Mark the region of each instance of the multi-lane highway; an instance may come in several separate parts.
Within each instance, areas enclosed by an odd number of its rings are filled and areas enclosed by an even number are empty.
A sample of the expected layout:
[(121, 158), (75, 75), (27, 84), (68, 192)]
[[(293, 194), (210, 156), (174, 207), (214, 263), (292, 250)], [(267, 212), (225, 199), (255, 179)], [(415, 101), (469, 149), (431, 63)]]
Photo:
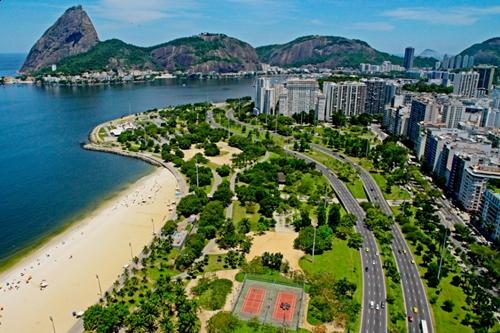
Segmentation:
[[(392, 228), (393, 237), (393, 241), (391, 245), (400, 274), (407, 315), (411, 315), (413, 319), (408, 325), (409, 332), (414, 333), (420, 332), (421, 319), (425, 320), (427, 324), (428, 332), (433, 332), (431, 312), (429, 306), (424, 287), (410, 250), (398, 226), (394, 224)], [(347, 157), (343, 158), (338, 154), (320, 145), (312, 144), (313, 148), (332, 157), (342, 161), (350, 163), (358, 172), (370, 201), (381, 209), (386, 214), (392, 216), (393, 214), (389, 205), (385, 199), (381, 190), (368, 171), (367, 171), (358, 164)], [(418, 308), (418, 313), (415, 313), (414, 308)]]

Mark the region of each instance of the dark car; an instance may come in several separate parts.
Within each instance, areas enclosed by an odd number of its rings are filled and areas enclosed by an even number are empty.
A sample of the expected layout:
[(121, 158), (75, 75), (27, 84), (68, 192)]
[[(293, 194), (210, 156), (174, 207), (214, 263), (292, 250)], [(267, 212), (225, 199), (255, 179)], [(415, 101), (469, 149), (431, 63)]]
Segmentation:
[(413, 322), (413, 316), (412, 315), (408, 315), (408, 320), (409, 322)]
[(381, 308), (384, 309), (385, 307), (385, 303), (383, 300), (380, 304)]

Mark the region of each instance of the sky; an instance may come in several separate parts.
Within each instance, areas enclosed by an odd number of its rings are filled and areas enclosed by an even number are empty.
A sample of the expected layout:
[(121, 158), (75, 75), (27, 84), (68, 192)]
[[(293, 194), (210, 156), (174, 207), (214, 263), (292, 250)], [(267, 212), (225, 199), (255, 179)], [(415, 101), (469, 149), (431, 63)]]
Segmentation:
[(203, 32), (224, 33), (257, 46), (287, 42), (301, 36), (314, 34), (340, 36), (364, 40), (376, 49), (398, 55), (403, 55), (405, 46), (413, 46), (418, 54), (428, 47), (441, 53), (456, 54), (471, 45), (500, 35), (500, 0), (469, 1), (461, 0), (415, 0), (411, 1), (391, 0), (152, 0), (0, 0), (0, 53), (26, 53), (47, 28), (51, 26), (68, 7), (81, 4), (92, 19), (101, 40), (117, 38), (139, 46), (153, 46), (176, 38), (194, 35)]

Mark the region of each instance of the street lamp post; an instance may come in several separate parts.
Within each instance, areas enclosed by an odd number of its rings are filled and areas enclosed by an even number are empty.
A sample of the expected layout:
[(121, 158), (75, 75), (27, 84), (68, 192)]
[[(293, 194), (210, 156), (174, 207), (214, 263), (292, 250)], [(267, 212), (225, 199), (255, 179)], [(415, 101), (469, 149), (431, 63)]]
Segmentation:
[(102, 289), (100, 279), (98, 275), (99, 274), (96, 274), (96, 278), (98, 283), (99, 290), (99, 294), (101, 298), (102, 296)]
[(154, 219), (151, 219), (152, 227), (153, 235), (155, 235), (155, 228)]
[(130, 250), (131, 259), (133, 262), (133, 253), (132, 246), (131, 242), (129, 242), (129, 246)]
[(438, 281), (439, 281), (441, 273), (443, 258), (444, 253), (446, 244), (447, 233), (448, 229), (445, 228), (445, 230), (442, 248), (441, 251), (441, 255), (438, 272), (438, 276), (437, 277)]
[(53, 317), (51, 316), (49, 316), (49, 320), (50, 320), (52, 325), (53, 333), (56, 333), (56, 330)]

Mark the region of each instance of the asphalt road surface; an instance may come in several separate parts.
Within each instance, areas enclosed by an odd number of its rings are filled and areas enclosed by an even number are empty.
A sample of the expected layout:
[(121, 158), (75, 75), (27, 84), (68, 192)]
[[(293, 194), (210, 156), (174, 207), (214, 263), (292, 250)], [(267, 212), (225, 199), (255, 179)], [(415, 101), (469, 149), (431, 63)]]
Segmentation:
[[(409, 332), (414, 333), (420, 332), (420, 323), (422, 319), (426, 320), (429, 332), (433, 332), (431, 312), (423, 284), (417, 267), (414, 262), (410, 249), (405, 240), (398, 226), (395, 223), (392, 228), (393, 237), (392, 248), (399, 272), (400, 272), (403, 294), (405, 302), (406, 314), (414, 316), (412, 322), (407, 321)], [(357, 170), (369, 199), (372, 203), (380, 208), (387, 215), (392, 216), (393, 214), (389, 205), (385, 199), (381, 190), (370, 174), (366, 170), (356, 163), (348, 158), (343, 158), (338, 154), (320, 145), (312, 144), (313, 148), (341, 161), (349, 163)], [(414, 307), (418, 308), (415, 314)]]

